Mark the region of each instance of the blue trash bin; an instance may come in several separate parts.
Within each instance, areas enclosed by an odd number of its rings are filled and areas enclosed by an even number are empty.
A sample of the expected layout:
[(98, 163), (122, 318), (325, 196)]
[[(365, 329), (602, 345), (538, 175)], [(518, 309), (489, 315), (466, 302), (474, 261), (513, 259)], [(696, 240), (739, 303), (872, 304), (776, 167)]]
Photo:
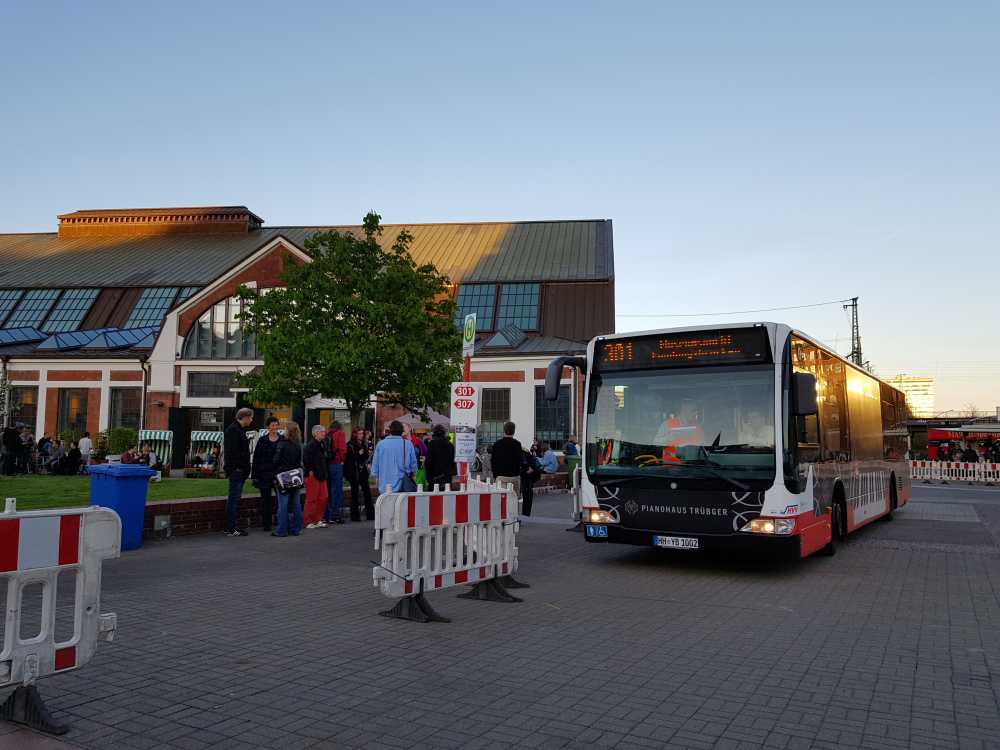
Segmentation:
[(141, 548), (149, 477), (158, 474), (142, 465), (128, 464), (101, 464), (88, 467), (91, 478), (91, 505), (109, 508), (115, 511), (121, 519), (122, 525), (121, 549), (126, 550)]

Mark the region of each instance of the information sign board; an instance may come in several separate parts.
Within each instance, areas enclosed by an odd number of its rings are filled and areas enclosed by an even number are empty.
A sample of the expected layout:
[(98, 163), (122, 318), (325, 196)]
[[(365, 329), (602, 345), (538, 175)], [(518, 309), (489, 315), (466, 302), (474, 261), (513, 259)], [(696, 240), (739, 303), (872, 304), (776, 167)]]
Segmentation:
[(476, 324), (476, 313), (472, 313), (465, 317), (463, 328), (463, 343), (462, 358), (469, 358), (473, 356), (474, 352)]
[(455, 460), (458, 462), (471, 462), (475, 459), (477, 439), (477, 428), (474, 426), (455, 426)]
[(452, 426), (467, 426), (476, 427), (479, 422), (481, 393), (481, 388), (476, 384), (465, 382), (453, 382), (451, 390), (451, 410), (450, 421)]

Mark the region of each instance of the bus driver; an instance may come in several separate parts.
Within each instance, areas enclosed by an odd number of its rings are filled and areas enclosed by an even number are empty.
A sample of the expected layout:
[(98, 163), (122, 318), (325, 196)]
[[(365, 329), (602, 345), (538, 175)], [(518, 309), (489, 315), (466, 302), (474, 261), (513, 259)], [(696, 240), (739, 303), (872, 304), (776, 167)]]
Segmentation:
[[(698, 416), (697, 408), (692, 400), (685, 400), (681, 405), (678, 416), (665, 419), (660, 426), (654, 439), (654, 444), (665, 446), (676, 446), (688, 444), (700, 445), (703, 437), (701, 427), (697, 422)], [(695, 431), (693, 435), (680, 436), (679, 434), (670, 434), (674, 430), (678, 431), (682, 428), (693, 428)], [(686, 429), (685, 434), (691, 431)]]

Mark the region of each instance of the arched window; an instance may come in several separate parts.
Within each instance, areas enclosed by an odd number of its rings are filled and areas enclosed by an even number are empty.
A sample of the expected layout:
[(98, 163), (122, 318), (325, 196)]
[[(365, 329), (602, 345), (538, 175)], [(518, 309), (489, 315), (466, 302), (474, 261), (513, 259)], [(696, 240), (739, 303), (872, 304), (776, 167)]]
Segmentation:
[(185, 340), (182, 355), (186, 359), (258, 359), (260, 356), (252, 336), (244, 336), (241, 322), (236, 319), (242, 307), (241, 301), (230, 297), (216, 303), (197, 320), (188, 333)]

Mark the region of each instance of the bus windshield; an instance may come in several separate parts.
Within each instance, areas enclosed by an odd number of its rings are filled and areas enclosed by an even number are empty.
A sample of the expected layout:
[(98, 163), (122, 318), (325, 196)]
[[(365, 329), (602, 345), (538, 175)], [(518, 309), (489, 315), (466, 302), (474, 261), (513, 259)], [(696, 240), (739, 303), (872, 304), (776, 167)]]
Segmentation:
[(586, 457), (587, 472), (595, 482), (629, 477), (710, 479), (721, 477), (731, 480), (774, 480), (775, 468), (774, 386), (775, 368), (769, 364), (666, 369), (624, 370), (591, 373), (589, 388)]

